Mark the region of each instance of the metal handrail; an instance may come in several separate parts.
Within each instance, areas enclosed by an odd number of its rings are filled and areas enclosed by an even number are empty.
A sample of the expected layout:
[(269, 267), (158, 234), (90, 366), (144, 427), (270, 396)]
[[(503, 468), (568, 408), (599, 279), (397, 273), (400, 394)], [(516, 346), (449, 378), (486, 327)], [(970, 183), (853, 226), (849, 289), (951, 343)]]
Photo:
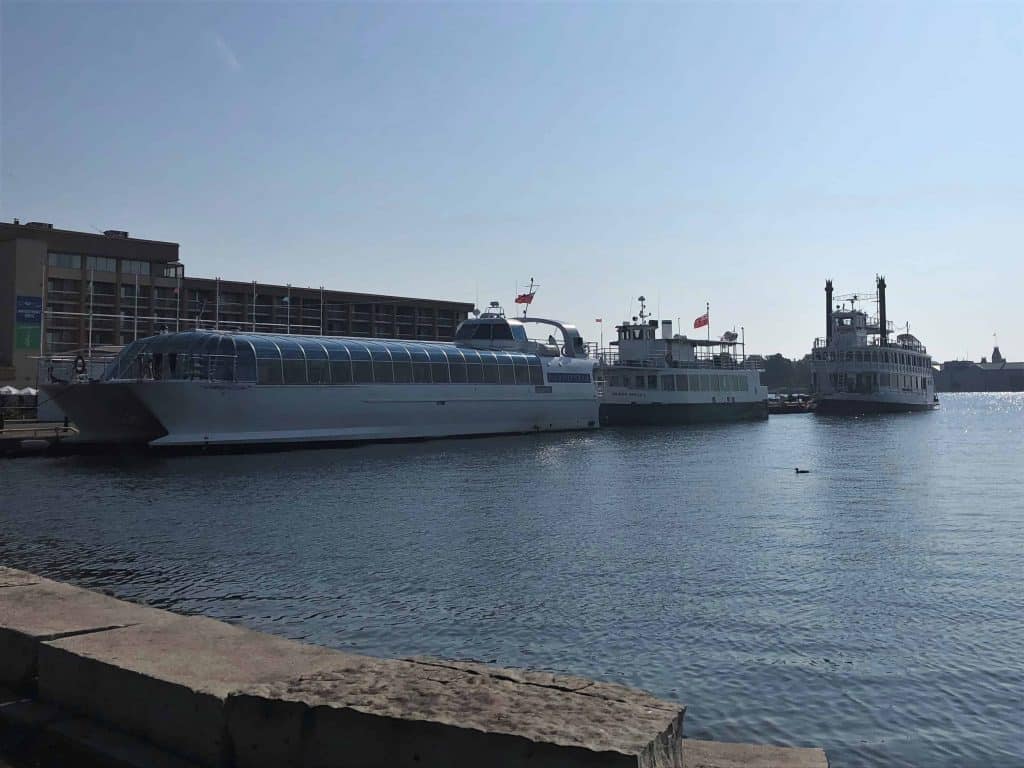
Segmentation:
[(587, 348), (589, 356), (597, 360), (599, 365), (628, 367), (714, 370), (725, 369), (759, 370), (762, 364), (758, 361), (726, 353), (714, 353), (697, 350), (693, 360), (680, 360), (668, 359), (663, 355), (651, 355), (638, 359), (623, 360), (617, 347), (600, 348), (595, 343), (588, 343)]

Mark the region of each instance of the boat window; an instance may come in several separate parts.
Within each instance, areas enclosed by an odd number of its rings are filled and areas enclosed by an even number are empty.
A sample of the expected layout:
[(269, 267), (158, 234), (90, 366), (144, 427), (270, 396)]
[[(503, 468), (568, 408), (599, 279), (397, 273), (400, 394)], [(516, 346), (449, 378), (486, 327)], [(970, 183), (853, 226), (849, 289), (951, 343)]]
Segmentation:
[(496, 356), (499, 368), (499, 383), (504, 384), (515, 384), (515, 373), (513, 361), (508, 353), (498, 353)]
[(301, 340), (301, 345), (306, 356), (308, 380), (309, 384), (327, 384), (331, 383), (328, 353), (321, 343), (310, 340)]
[(250, 342), (244, 338), (238, 340), (236, 347), (235, 372), (235, 380), (242, 382), (253, 382), (257, 381), (257, 370), (255, 352)]
[(675, 391), (675, 379), (674, 375), (663, 375), (661, 378), (661, 386), (662, 390), (669, 391)]
[(305, 356), (301, 347), (297, 340), (284, 336), (275, 336), (271, 338), (280, 350), (283, 372), (283, 383), (293, 385), (307, 383)]
[(408, 347), (411, 359), (413, 382), (418, 383), (431, 383), (432, 379), (430, 369), (430, 360), (426, 348), (418, 345), (414, 346), (411, 345)]
[(373, 383), (373, 374), (371, 357), (367, 348), (360, 344), (350, 344), (348, 348), (352, 363), (352, 377), (353, 383), (360, 384)]
[(495, 384), (499, 382), (498, 363), (494, 353), (484, 351), (480, 353), (483, 369), (483, 382), (487, 384)]
[(477, 324), (473, 323), (463, 323), (458, 329), (455, 336), (455, 340), (468, 340), (472, 338)]
[(511, 329), (507, 323), (497, 323), (492, 326), (492, 340), (513, 340), (513, 337)]
[(475, 384), (483, 382), (482, 364), (480, 360), (479, 353), (474, 350), (462, 349), (462, 353), (466, 361), (467, 378), (467, 382)]
[(390, 383), (394, 382), (394, 373), (391, 360), (391, 353), (387, 347), (374, 344), (369, 346), (373, 370), (373, 379), (375, 383)]
[(515, 378), (515, 383), (520, 384), (530, 384), (530, 375), (527, 357), (520, 355), (515, 355), (513, 359)]
[(491, 340), (491, 323), (481, 323), (476, 326), (472, 338), (475, 340)]
[(326, 342), (328, 349), (328, 353), (331, 372), (331, 379), (333, 384), (348, 384), (352, 382), (351, 366), (348, 349), (341, 341), (330, 340)]
[(451, 380), (449, 365), (447, 360), (433, 360), (431, 363), (431, 368), (433, 383), (449, 383)]
[(521, 324), (512, 324), (510, 326), (513, 338), (518, 342), (527, 342), (528, 338), (526, 330)]
[(393, 344), (389, 346), (391, 352), (395, 383), (411, 383), (413, 380), (413, 376), (411, 356), (408, 348), (403, 345)]
[(257, 380), (259, 384), (279, 385), (283, 383), (282, 367), (280, 359), (262, 358), (257, 358)]
[(529, 361), (529, 365), (530, 383), (534, 385), (544, 385), (544, 376), (542, 364), (539, 359), (535, 357), (531, 357)]
[(463, 383), (467, 382), (466, 365), (462, 352), (457, 348), (445, 348), (442, 350), (446, 356), (448, 361), (448, 369), (451, 383)]

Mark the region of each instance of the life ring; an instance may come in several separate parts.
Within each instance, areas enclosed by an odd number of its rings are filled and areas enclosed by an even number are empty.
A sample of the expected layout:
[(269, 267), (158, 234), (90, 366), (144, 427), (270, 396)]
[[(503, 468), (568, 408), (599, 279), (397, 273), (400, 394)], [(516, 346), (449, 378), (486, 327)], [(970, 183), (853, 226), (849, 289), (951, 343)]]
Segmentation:
[(86, 362), (84, 358), (79, 354), (74, 361), (74, 369), (75, 373), (80, 375), (86, 373)]

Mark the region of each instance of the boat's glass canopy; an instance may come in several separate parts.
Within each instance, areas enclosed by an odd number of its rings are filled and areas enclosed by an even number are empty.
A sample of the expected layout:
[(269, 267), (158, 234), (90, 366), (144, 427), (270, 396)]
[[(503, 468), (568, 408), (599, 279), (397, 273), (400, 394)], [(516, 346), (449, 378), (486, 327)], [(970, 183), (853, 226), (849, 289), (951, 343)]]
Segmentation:
[(449, 343), (285, 335), (229, 334), (210, 331), (193, 331), (158, 335), (136, 341), (126, 346), (105, 371), (103, 379), (197, 379), (275, 384), (431, 383), (545, 384), (542, 365), (537, 354), (465, 348)]

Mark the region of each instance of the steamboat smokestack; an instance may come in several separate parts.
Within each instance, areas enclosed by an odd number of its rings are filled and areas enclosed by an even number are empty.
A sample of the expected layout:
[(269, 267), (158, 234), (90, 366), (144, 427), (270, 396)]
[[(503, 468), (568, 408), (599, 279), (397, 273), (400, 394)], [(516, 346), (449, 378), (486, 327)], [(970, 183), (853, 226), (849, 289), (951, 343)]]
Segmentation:
[(888, 332), (887, 325), (886, 300), (886, 284), (884, 276), (877, 276), (876, 281), (878, 298), (879, 312), (880, 342), (882, 346), (887, 346), (887, 336)]
[(832, 339), (832, 307), (833, 285), (831, 280), (827, 280), (825, 285), (826, 301), (826, 345), (830, 344)]

